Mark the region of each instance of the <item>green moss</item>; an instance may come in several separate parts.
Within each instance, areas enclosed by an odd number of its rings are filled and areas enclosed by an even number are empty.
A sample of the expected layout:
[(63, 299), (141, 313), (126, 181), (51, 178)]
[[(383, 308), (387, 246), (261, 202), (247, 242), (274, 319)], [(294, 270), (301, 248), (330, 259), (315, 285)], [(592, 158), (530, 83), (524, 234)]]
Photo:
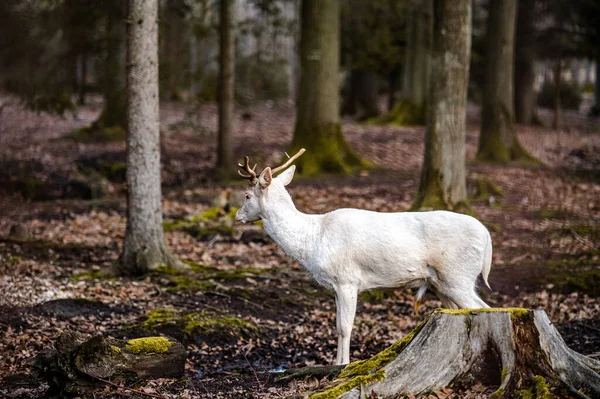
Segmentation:
[(475, 192), (473, 197), (473, 201), (488, 201), (492, 196), (495, 198), (504, 197), (504, 193), (502, 189), (498, 185), (498, 184), (489, 179), (485, 178), (477, 178), (476, 183)]
[(426, 106), (420, 106), (408, 101), (398, 101), (389, 113), (379, 117), (368, 119), (366, 123), (373, 124), (389, 124), (397, 126), (416, 125), (421, 125), (425, 124), (426, 118)]
[(530, 389), (525, 389), (517, 391), (516, 392), (516, 397), (520, 399), (534, 399), (533, 395), (532, 388), (528, 388)]
[(505, 366), (501, 371), (501, 383), (504, 382), (505, 379), (508, 373), (508, 370)]
[(113, 351), (117, 353), (121, 353), (121, 349), (119, 347), (112, 345), (110, 347)]
[(384, 370), (380, 370), (372, 374), (362, 375), (357, 376), (346, 381), (334, 387), (323, 392), (317, 393), (310, 396), (310, 399), (333, 399), (337, 398), (344, 393), (349, 391), (355, 388), (366, 385), (373, 382), (381, 381), (385, 376)]
[(120, 141), (125, 140), (126, 134), (125, 129), (120, 126), (103, 127), (99, 127), (95, 125), (84, 127), (76, 130), (71, 133), (69, 137), (75, 141), (88, 142), (99, 141), (97, 142)]
[(167, 232), (174, 231), (183, 231), (198, 238), (204, 239), (213, 237), (217, 235), (233, 236), (235, 232), (233, 225), (237, 208), (231, 207), (226, 213), (221, 207), (211, 207), (201, 213), (184, 219), (172, 220), (167, 220), (163, 222), (163, 230)]
[(502, 388), (500, 388), (494, 392), (490, 395), (490, 399), (496, 399), (500, 398), (503, 394), (504, 393), (504, 389)]
[(103, 280), (114, 280), (117, 278), (107, 270), (98, 268), (93, 268), (87, 271), (73, 275), (71, 278), (76, 281), (87, 280), (92, 280), (96, 279)]
[(169, 281), (167, 291), (171, 292), (175, 292), (191, 290), (202, 291), (209, 290), (214, 288), (214, 284), (210, 282), (196, 279), (184, 276), (174, 278)]
[(553, 397), (550, 392), (546, 381), (543, 376), (535, 376), (534, 379), (535, 383), (536, 399), (549, 399), (553, 398)]
[(171, 341), (164, 337), (146, 337), (142, 338), (134, 339), (127, 341), (126, 348), (133, 353), (162, 353), (167, 352), (170, 347), (175, 343)]
[(536, 213), (539, 218), (544, 219), (557, 219), (564, 220), (568, 219), (574, 215), (570, 212), (562, 209), (550, 208), (540, 208)]
[(160, 266), (153, 270), (152, 271), (153, 274), (164, 275), (177, 275), (181, 274), (181, 271), (170, 265), (160, 265)]
[(215, 334), (227, 332), (235, 332), (246, 333), (246, 334), (258, 331), (258, 327), (250, 322), (234, 316), (226, 315), (211, 315), (204, 312), (198, 313), (191, 313), (183, 317), (184, 326), (183, 331), (189, 335), (202, 335)]
[(177, 324), (180, 318), (177, 311), (173, 309), (169, 308), (158, 308), (152, 310), (146, 314), (146, 320), (141, 324), (144, 329), (152, 331), (159, 327), (169, 324)]
[(481, 222), (489, 231), (498, 233), (502, 231), (502, 227), (498, 224), (493, 222), (482, 220), (481, 221)]
[(331, 123), (318, 126), (306, 125), (298, 122), (291, 149), (288, 153), (295, 153), (302, 148), (307, 148), (306, 153), (299, 158), (295, 163), (297, 169), (297, 173), (307, 176), (314, 176), (322, 173), (341, 174), (349, 174), (361, 170), (372, 168), (372, 165), (367, 161), (360, 158), (347, 142), (343, 135), (340, 124)]

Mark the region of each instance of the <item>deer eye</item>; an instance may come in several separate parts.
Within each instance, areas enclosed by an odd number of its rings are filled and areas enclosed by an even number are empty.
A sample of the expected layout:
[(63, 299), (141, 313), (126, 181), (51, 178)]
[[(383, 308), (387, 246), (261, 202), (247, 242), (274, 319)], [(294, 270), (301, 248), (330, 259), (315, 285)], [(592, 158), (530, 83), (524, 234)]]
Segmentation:
[(251, 195), (250, 194), (246, 194), (245, 197), (246, 200), (250, 200), (251, 199)]

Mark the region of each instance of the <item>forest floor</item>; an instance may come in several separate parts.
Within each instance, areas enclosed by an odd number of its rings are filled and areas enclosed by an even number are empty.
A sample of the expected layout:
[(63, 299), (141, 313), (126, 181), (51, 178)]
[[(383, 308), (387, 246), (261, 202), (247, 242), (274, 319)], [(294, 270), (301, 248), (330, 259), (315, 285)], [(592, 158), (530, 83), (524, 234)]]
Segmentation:
[[(27, 112), (8, 96), (0, 98), (0, 197), (0, 397), (41, 398), (47, 386), (32, 373), (27, 359), (50, 347), (59, 334), (67, 329), (125, 339), (154, 334), (168, 334), (182, 341), (188, 352), (185, 378), (178, 380), (139, 381), (130, 388), (165, 398), (272, 398), (290, 396), (320, 384), (311, 380), (279, 385), (273, 377), (289, 367), (333, 363), (336, 347), (334, 296), (317, 285), (298, 264), (289, 258), (256, 225), (234, 226), (225, 213), (204, 222), (211, 228), (166, 232), (166, 240), (173, 253), (194, 265), (188, 273), (175, 273), (166, 269), (142, 279), (100, 277), (98, 271), (111, 265), (120, 252), (126, 223), (123, 175), (125, 148), (122, 140), (102, 142), (71, 138), (73, 130), (91, 124), (102, 106), (98, 101), (81, 108), (76, 116), (57, 117)], [(543, 162), (543, 166), (482, 164), (473, 162), (479, 129), (476, 107), (470, 107), (467, 140), (468, 180), (472, 195), (479, 180), (486, 178), (502, 189), (503, 195), (487, 194), (472, 202), (472, 212), (490, 228), (494, 245), (493, 265), (489, 280), (494, 292), (481, 293), (491, 306), (544, 309), (572, 349), (599, 359), (600, 353), (600, 122), (565, 114), (565, 127), (557, 132), (545, 127), (517, 126), (522, 144)], [(342, 125), (347, 138), (360, 154), (381, 168), (353, 176), (297, 177), (289, 188), (299, 210), (309, 213), (320, 213), (347, 206), (382, 211), (407, 211), (417, 190), (424, 145), (424, 128), (364, 125), (348, 120)], [(216, 158), (216, 106), (204, 105), (200, 110), (168, 103), (161, 108), (164, 209), (165, 220), (188, 220), (214, 206), (215, 198), (243, 189), (245, 182), (218, 183), (212, 168)], [(388, 290), (361, 295), (352, 337), (351, 360), (365, 359), (397, 341), (441, 304), (429, 295), (419, 315), (414, 315), (411, 290)], [(262, 106), (237, 110), (234, 137), (236, 158), (247, 154), (262, 167), (277, 164), (291, 139), (295, 115), (291, 106)], [(486, 397), (495, 388), (476, 385), (466, 392), (456, 387), (429, 397)], [(90, 398), (142, 398), (145, 394), (109, 386)], [(184, 315), (194, 312), (204, 327), (185, 331)]]

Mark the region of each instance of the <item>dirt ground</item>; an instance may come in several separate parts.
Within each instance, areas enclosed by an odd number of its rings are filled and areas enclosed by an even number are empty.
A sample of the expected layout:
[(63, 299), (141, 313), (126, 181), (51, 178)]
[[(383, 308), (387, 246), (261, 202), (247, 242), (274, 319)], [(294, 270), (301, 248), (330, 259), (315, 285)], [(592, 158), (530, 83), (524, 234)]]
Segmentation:
[[(106, 279), (97, 272), (111, 264), (119, 254), (125, 227), (125, 206), (122, 164), (125, 158), (124, 142), (77, 141), (69, 136), (75, 129), (91, 124), (102, 106), (97, 101), (63, 118), (27, 112), (11, 97), (0, 98), (0, 203), (0, 397), (41, 398), (47, 386), (31, 372), (28, 359), (49, 346), (65, 329), (126, 339), (153, 334), (168, 334), (182, 341), (188, 352), (185, 377), (180, 380), (139, 381), (127, 388), (108, 387), (88, 398), (143, 398), (149, 394), (166, 398), (278, 398), (315, 388), (319, 381), (279, 384), (273, 378), (285, 368), (334, 362), (336, 344), (334, 295), (319, 287), (298, 264), (287, 257), (257, 226), (232, 226), (225, 213), (212, 222), (226, 225), (205, 236), (189, 230), (166, 232), (167, 244), (176, 255), (194, 266), (188, 273), (178, 273), (165, 269), (142, 279)], [(468, 178), (471, 195), (478, 196), (477, 183), (486, 178), (501, 190), (502, 194), (484, 193), (472, 202), (472, 213), (491, 230), (494, 247), (493, 265), (489, 280), (494, 291), (481, 293), (491, 306), (539, 308), (545, 310), (570, 347), (589, 356), (600, 358), (600, 121), (565, 114), (565, 127), (557, 132), (544, 127), (517, 127), (523, 145), (545, 164), (541, 166), (480, 164), (473, 162), (479, 129), (476, 106), (469, 109), (467, 144)], [(422, 159), (424, 128), (364, 125), (348, 120), (342, 125), (347, 138), (360, 154), (380, 168), (352, 176), (299, 177), (288, 187), (299, 210), (309, 213), (320, 213), (347, 206), (382, 211), (406, 211), (415, 197)], [(219, 183), (212, 168), (216, 158), (216, 106), (204, 105), (199, 109), (168, 103), (161, 108), (163, 174), (165, 219), (170, 222), (200, 214), (213, 206), (216, 197), (242, 190), (244, 182)], [(351, 360), (365, 359), (403, 337), (441, 303), (429, 295), (419, 315), (414, 315), (410, 290), (397, 289), (362, 294), (352, 337)], [(277, 164), (291, 139), (294, 119), (293, 106), (259, 106), (236, 110), (235, 156), (250, 155), (261, 167)], [(201, 320), (211, 320), (210, 327), (186, 331), (181, 320), (194, 311)], [(450, 392), (448, 397), (484, 397), (494, 388), (478, 386), (466, 393)], [(98, 183), (90, 188), (92, 176)]]

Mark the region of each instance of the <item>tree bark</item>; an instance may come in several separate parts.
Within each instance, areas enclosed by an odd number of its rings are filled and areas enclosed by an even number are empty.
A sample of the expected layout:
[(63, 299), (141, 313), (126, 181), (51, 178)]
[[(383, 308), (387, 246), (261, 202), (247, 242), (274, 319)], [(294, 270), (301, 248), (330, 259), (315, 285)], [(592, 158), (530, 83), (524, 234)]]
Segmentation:
[(127, 144), (127, 171), (126, 175), (128, 190), (127, 225), (123, 251), (115, 265), (117, 273), (125, 275), (136, 275), (143, 274), (163, 264), (178, 266), (182, 266), (168, 251), (164, 240), (161, 195), (159, 121), (158, 58), (158, 0), (130, 0), (129, 5), (128, 45), (127, 104), (128, 127)]
[(340, 0), (332, 0), (324, 2), (316, 0), (303, 0), (301, 5), (300, 80), (295, 129), (290, 152), (294, 153), (304, 147), (308, 152), (295, 163), (299, 172), (308, 175), (313, 175), (321, 172), (344, 173), (366, 166), (346, 141), (341, 130), (340, 121), (339, 77), (340, 29)]
[(419, 190), (414, 204), (414, 208), (452, 209), (467, 199), (466, 185), (465, 150), (467, 92), (469, 73), (471, 34), (471, 0), (455, 0), (451, 2), (440, 0), (434, 0), (434, 44), (432, 54), (432, 65), (425, 145), (425, 151)]
[(517, 0), (491, 0), (486, 41), (487, 45), (485, 75), (482, 105), (482, 123), (477, 158), (484, 161), (503, 162), (522, 159), (533, 161), (534, 159), (521, 145), (516, 134), (514, 124), (514, 38)]
[(518, 123), (528, 124), (532, 123), (536, 101), (534, 88), (535, 78), (535, 72), (534, 68), (536, 55), (535, 52), (535, 29), (534, 25), (535, 11), (535, 0), (520, 0), (518, 5), (516, 35), (515, 52), (515, 121)]
[(32, 364), (48, 382), (50, 387), (49, 395), (54, 391), (78, 394), (105, 388), (104, 381), (132, 383), (142, 378), (181, 378), (184, 374), (186, 352), (182, 344), (172, 339), (163, 337), (148, 337), (126, 341), (98, 336), (92, 337), (73, 331), (65, 331), (58, 338), (55, 344), (55, 349), (49, 349), (37, 355)]
[(233, 160), (232, 136), (234, 113), (234, 75), (235, 55), (234, 32), (233, 28), (234, 20), (234, 0), (220, 0), (220, 62), (219, 85), (219, 138), (217, 167), (222, 171), (231, 170), (234, 165)]
[(420, 395), (451, 385), (468, 387), (475, 380), (482, 381), (485, 385), (498, 387), (491, 397), (496, 398), (534, 397), (538, 398), (555, 397), (600, 397), (600, 362), (584, 356), (568, 348), (543, 310), (518, 309), (495, 309), (437, 310), (405, 338), (371, 358), (349, 364), (325, 390), (312, 395), (311, 399), (334, 398), (362, 398), (366, 397), (395, 398), (407, 394)]

